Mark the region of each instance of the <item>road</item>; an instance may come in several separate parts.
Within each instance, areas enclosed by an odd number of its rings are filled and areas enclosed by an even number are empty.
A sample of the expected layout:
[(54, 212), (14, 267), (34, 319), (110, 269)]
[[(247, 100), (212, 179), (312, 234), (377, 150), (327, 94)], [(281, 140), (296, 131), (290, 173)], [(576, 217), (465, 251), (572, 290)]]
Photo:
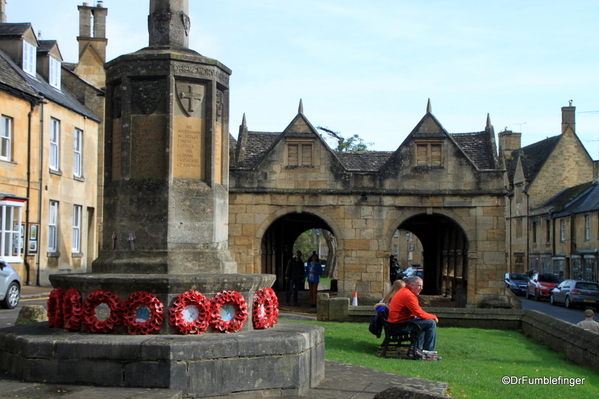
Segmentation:
[(32, 299), (20, 299), (18, 306), (13, 309), (0, 309), (0, 328), (3, 328), (13, 326), (21, 309), (25, 305), (41, 305), (46, 306), (47, 298), (36, 298)]
[[(575, 324), (584, 319), (583, 313), (584, 309), (575, 308), (571, 309), (566, 308), (562, 305), (551, 305), (548, 300), (541, 300), (537, 302), (532, 299), (527, 299), (523, 296), (518, 298), (520, 298), (522, 302), (522, 309), (527, 310), (536, 310), (555, 317), (562, 320)], [(598, 319), (599, 315), (595, 317)]]

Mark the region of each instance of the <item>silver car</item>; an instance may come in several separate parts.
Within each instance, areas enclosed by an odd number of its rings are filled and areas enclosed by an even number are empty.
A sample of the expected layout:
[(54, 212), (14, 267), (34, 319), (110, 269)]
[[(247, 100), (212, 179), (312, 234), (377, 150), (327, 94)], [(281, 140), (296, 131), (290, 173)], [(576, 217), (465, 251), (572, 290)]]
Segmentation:
[(7, 309), (13, 309), (18, 305), (20, 297), (21, 287), (21, 280), (19, 274), (8, 264), (4, 260), (0, 260), (0, 307)]
[(590, 306), (599, 306), (599, 284), (593, 282), (574, 280), (564, 280), (552, 290), (550, 298), (550, 303), (554, 305), (558, 303), (564, 303), (567, 308), (578, 306), (584, 307), (585, 305)]

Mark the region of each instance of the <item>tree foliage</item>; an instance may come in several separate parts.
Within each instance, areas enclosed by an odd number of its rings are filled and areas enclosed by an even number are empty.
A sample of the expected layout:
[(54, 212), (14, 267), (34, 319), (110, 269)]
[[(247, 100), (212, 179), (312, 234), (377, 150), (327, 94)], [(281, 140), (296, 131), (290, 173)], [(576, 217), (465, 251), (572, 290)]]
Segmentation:
[(305, 263), (313, 251), (317, 251), (318, 249), (317, 234), (311, 229), (303, 232), (296, 240), (293, 246), (293, 253), (299, 250), (302, 254), (302, 259)]
[(330, 137), (337, 141), (337, 146), (334, 150), (342, 152), (347, 152), (368, 151), (369, 146), (375, 144), (371, 142), (367, 143), (357, 134), (346, 138), (339, 134), (339, 133), (323, 127), (319, 127), (317, 128), (327, 133), (329, 137)]

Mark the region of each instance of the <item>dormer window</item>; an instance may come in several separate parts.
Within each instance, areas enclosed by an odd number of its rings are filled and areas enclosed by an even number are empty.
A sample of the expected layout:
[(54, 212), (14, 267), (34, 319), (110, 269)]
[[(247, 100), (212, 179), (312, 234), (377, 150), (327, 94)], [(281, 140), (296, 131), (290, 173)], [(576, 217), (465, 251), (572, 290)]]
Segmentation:
[(416, 142), (416, 158), (415, 160), (416, 166), (439, 167), (443, 166), (442, 146), (442, 142)]
[(50, 85), (60, 90), (61, 86), (61, 62), (54, 57), (50, 56), (49, 69), (49, 81)]
[(312, 166), (312, 143), (307, 143), (298, 142), (294, 143), (288, 143), (287, 148), (287, 162), (288, 166), (295, 167), (305, 167)]
[(23, 42), (23, 70), (30, 75), (34, 77), (36, 76), (36, 47), (27, 41), (25, 39)]

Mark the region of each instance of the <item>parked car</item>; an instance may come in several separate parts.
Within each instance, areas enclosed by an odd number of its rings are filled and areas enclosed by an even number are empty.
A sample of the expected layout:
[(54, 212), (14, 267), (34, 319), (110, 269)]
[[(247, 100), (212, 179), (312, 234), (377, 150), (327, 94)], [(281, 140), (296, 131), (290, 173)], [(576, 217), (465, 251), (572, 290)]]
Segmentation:
[(21, 287), (21, 280), (19, 274), (8, 264), (4, 260), (0, 260), (0, 307), (7, 309), (13, 309), (18, 305), (20, 297)]
[(421, 277), (423, 276), (423, 269), (419, 267), (408, 267), (404, 272), (404, 277), (416, 276)]
[(559, 275), (540, 273), (535, 273), (530, 280), (527, 285), (526, 296), (527, 300), (531, 295), (537, 301), (542, 298), (549, 298), (551, 294), (551, 290), (564, 280)]
[(566, 280), (562, 282), (552, 290), (550, 298), (550, 303), (554, 305), (558, 303), (564, 303), (565, 307), (583, 306), (588, 305), (595, 306), (599, 305), (599, 284), (593, 282), (574, 280)]
[(510, 289), (514, 294), (519, 295), (525, 295), (528, 283), (530, 279), (526, 274), (516, 273), (506, 273), (504, 278), (506, 283), (506, 288)]

